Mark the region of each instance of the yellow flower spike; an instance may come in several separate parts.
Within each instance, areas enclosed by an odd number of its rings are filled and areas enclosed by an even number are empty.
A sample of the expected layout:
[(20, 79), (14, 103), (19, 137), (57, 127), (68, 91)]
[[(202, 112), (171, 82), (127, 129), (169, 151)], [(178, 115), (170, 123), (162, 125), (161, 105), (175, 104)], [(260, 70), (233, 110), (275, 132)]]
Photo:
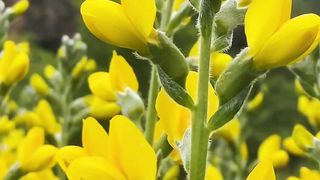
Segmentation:
[(109, 69), (110, 77), (111, 81), (113, 86), (117, 91), (124, 92), (125, 88), (128, 87), (129, 87), (136, 92), (138, 91), (138, 82), (134, 72), (130, 65), (127, 62), (124, 58), (116, 53), (116, 51), (113, 51), (113, 56), (111, 60)]
[(120, 113), (121, 111), (121, 107), (117, 104), (118, 103), (105, 101), (99, 98), (99, 97), (94, 96), (88, 99), (87, 100), (89, 105), (91, 109), (90, 114), (92, 116), (95, 118), (101, 119), (110, 118)]
[(185, 131), (190, 125), (191, 115), (191, 111), (188, 109), (178, 104), (166, 93), (164, 89), (161, 89), (158, 95), (156, 102), (156, 107), (159, 118), (160, 118), (159, 123), (162, 127), (165, 132), (168, 136), (168, 141), (172, 147), (175, 147), (175, 141), (181, 141), (183, 137)]
[(0, 118), (0, 133), (5, 133), (9, 132), (14, 129), (16, 125), (14, 121), (10, 120), (9, 120), (8, 116), (3, 116), (1, 117)]
[(120, 5), (117, 3), (110, 0), (87, 0), (82, 3), (81, 7), (81, 11), (82, 17), (88, 29), (96, 36), (100, 39), (106, 42), (114, 45), (139, 51), (140, 52), (147, 52), (147, 41), (151, 34), (152, 35), (154, 30), (153, 25), (156, 15), (156, 6), (154, 0), (122, 0)]
[(25, 77), (29, 70), (29, 57), (25, 54), (18, 54), (14, 59), (13, 61), (8, 68), (6, 73), (7, 73), (3, 80), (3, 83), (7, 85), (11, 85), (20, 81)]
[(96, 96), (106, 101), (114, 101), (116, 100), (116, 96), (114, 88), (112, 86), (111, 78), (109, 73), (103, 72), (98, 72), (91, 74), (88, 79), (89, 87), (92, 93)]
[(66, 172), (67, 175), (69, 179), (76, 180), (88, 180), (99, 179), (104, 180), (102, 179), (109, 180), (123, 180), (127, 179), (121, 173), (115, 166), (105, 159), (101, 157), (91, 156), (87, 156), (85, 157), (79, 158), (72, 162), (68, 168)]
[(27, 0), (20, 0), (11, 7), (14, 15), (17, 16), (18, 16), (24, 13), (29, 7), (29, 1)]
[(230, 121), (229, 122), (219, 129), (218, 129), (216, 133), (220, 136), (231, 142), (235, 142), (236, 143), (239, 137), (241, 130), (241, 125), (239, 120), (238, 119), (234, 119)]
[(97, 65), (94, 59), (89, 59), (86, 65), (85, 70), (89, 72), (91, 72), (95, 70), (97, 66)]
[(206, 173), (205, 180), (222, 180), (224, 179), (220, 171), (215, 167), (211, 165), (209, 165), (206, 170)]
[(53, 79), (55, 75), (57, 72), (57, 71), (55, 67), (51, 65), (46, 65), (44, 69), (44, 74), (47, 79)]
[(83, 119), (82, 140), (83, 146), (88, 155), (96, 156), (100, 156), (106, 158), (108, 158), (109, 146), (109, 137), (105, 130), (104, 131), (103, 127), (93, 118), (90, 117), (84, 120)]
[(228, 66), (231, 62), (232, 61), (232, 57), (230, 55), (223, 53), (212, 53), (211, 56), (211, 64), (210, 62), (211, 70), (211, 75), (213, 78), (217, 78)]
[(87, 154), (85, 150), (81, 147), (75, 146), (65, 146), (58, 150), (56, 158), (57, 158), (57, 161), (64, 172), (66, 172), (68, 167), (75, 159), (86, 156)]
[(36, 92), (37, 93), (44, 96), (48, 95), (50, 87), (49, 89), (49, 87), (45, 81), (39, 74), (36, 73), (31, 75), (30, 80), (29, 82), (32, 87)]
[(260, 92), (248, 103), (247, 108), (248, 111), (254, 111), (260, 107), (260, 106), (263, 102), (264, 96), (264, 92)]
[(84, 73), (86, 66), (88, 62), (88, 58), (85, 56), (81, 58), (81, 59), (75, 66), (72, 70), (71, 74), (73, 78), (78, 79), (76, 78), (80, 78), (80, 76)]
[(283, 144), (284, 148), (290, 153), (298, 156), (304, 156), (305, 154), (305, 152), (297, 146), (297, 145), (292, 137), (288, 137), (284, 139)]
[[(119, 168), (122, 169), (125, 175), (129, 179), (133, 179), (146, 180), (155, 179), (156, 175), (157, 165), (157, 158), (155, 153), (152, 147), (148, 143), (145, 139), (143, 135), (137, 127), (128, 119), (124, 116), (117, 116), (113, 117), (110, 123), (110, 144), (112, 155), (113, 153), (112, 159), (114, 164), (118, 164)], [(139, 153), (142, 156), (138, 156)]]
[(39, 117), (42, 122), (42, 125), (48, 133), (53, 134), (57, 133), (61, 129), (60, 125), (57, 121), (55, 117), (54, 113), (50, 104), (45, 100), (40, 100), (34, 111)]
[(256, 166), (251, 172), (247, 178), (246, 180), (276, 180), (275, 173), (271, 162), (269, 161), (260, 161)]
[[(260, 70), (265, 69), (269, 69), (287, 65), (292, 62), (295, 62), (302, 59), (314, 50), (314, 49), (319, 42), (319, 29), (320, 19), (318, 15), (312, 14), (305, 14), (292, 19), (288, 21), (270, 38), (266, 41), (264, 45), (261, 49), (259, 53), (254, 56), (254, 65), (256, 69)], [(286, 45), (290, 44), (290, 46)]]
[[(267, 1), (255, 0), (251, 2), (251, 3), (246, 13), (245, 20), (245, 32), (247, 37), (248, 47), (249, 45), (251, 55), (254, 56), (257, 54), (264, 45), (265, 42), (280, 28), (282, 24), (289, 20), (291, 16), (291, 12), (292, 0), (269, 0)], [(273, 13), (269, 13), (271, 8)]]
[(44, 129), (37, 127), (33, 127), (35, 128), (30, 129), (25, 139), (23, 140), (18, 149), (18, 159), (22, 169), (27, 172), (34, 171), (39, 171), (48, 168), (52, 167), (54, 165), (55, 161), (54, 157), (57, 150), (54, 146), (50, 145), (44, 145), (44, 137), (45, 139)]
[(297, 125), (296, 124), (292, 133), (292, 136), (295, 142), (299, 148), (305, 151), (309, 148), (310, 148), (314, 146), (314, 136), (306, 129), (302, 125), (298, 124)]
[(275, 168), (279, 168), (283, 167), (288, 163), (289, 159), (289, 155), (284, 151), (280, 149), (281, 141), (281, 137), (278, 135), (275, 134), (268, 137), (268, 138), (263, 141), (258, 150), (258, 159), (261, 161), (267, 161), (267, 160), (271, 161), (273, 165)]

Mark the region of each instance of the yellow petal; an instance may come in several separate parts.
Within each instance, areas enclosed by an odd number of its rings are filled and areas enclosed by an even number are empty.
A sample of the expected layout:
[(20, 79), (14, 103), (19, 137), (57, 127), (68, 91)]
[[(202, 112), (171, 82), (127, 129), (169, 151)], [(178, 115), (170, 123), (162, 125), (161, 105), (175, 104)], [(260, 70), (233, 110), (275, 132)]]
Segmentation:
[[(197, 92), (198, 73), (194, 72), (195, 71), (190, 71), (187, 77), (186, 84), (186, 89), (188, 93), (192, 98), (194, 101), (196, 100)], [(213, 88), (211, 85), (210, 81), (209, 83), (208, 90), (208, 117), (210, 117), (217, 111), (219, 103), (218, 97), (217, 97)]]
[(33, 89), (39, 94), (44, 96), (48, 94), (49, 92), (49, 87), (45, 81), (39, 74), (35, 73), (36, 74), (32, 74), (30, 78), (30, 82), (29, 82)]
[(130, 65), (127, 62), (122, 56), (118, 55), (117, 54), (114, 50), (113, 52), (113, 56), (110, 65), (109, 70), (111, 81), (113, 85), (114, 89), (116, 89), (118, 91), (124, 92), (126, 87), (128, 87), (137, 92), (138, 88), (138, 82), (134, 72)]
[(86, 157), (82, 157), (77, 159), (71, 163), (67, 170), (67, 175), (69, 179), (74, 180), (124, 180), (126, 179), (119, 171), (115, 166), (105, 159), (100, 157), (90, 156)]
[(270, 38), (265, 42), (265, 45), (261, 49), (254, 57), (254, 65), (257, 70), (261, 70), (274, 68), (286, 65), (294, 61), (299, 60), (307, 55), (306, 52), (310, 53), (316, 46), (314, 45), (315, 41), (318, 43), (317, 38), (319, 31), (319, 17), (314, 14), (305, 14), (292, 19), (288, 21)]
[(251, 55), (254, 56), (258, 53), (263, 46), (266, 41), (278, 30), (283, 23), (290, 19), (291, 14), (291, 10), (292, 0), (253, 0), (250, 5), (245, 16), (245, 31), (247, 39), (248, 45)]
[(256, 166), (251, 172), (247, 178), (246, 180), (276, 180), (276, 179), (273, 167), (271, 162), (267, 161), (261, 161), (263, 162), (259, 162)]
[(57, 160), (62, 170), (66, 173), (68, 166), (75, 160), (86, 155), (86, 154), (85, 150), (81, 147), (75, 146), (66, 146), (58, 150), (57, 156)]
[(137, 127), (128, 119), (124, 116), (117, 115), (110, 122), (110, 146), (112, 154), (110, 155), (113, 160), (113, 164), (116, 164), (121, 171), (128, 179), (150, 180), (156, 178), (157, 165), (156, 164), (157, 159), (154, 151), (152, 147), (148, 143), (145, 139), (143, 135)]
[(211, 165), (209, 165), (206, 170), (206, 173), (205, 180), (223, 180), (223, 177), (220, 171), (215, 167)]
[(90, 75), (88, 79), (89, 85), (89, 87), (91, 91), (94, 95), (103, 99), (106, 101), (114, 101), (116, 100), (116, 96), (114, 90), (112, 86), (111, 77), (110, 79), (110, 74), (105, 72), (98, 72)]
[(36, 150), (38, 148), (44, 144), (45, 139), (44, 129), (39, 127), (35, 127), (31, 129), (30, 129), (28, 133), (23, 141), (20, 145), (18, 149), (18, 159), (21, 164), (23, 164), (28, 161), (29, 161), (29, 159)]
[(24, 78), (28, 72), (29, 70), (29, 58), (26, 53), (21, 53), (14, 58), (13, 61), (8, 68), (7, 73), (3, 80), (4, 84), (9, 85), (11, 85), (18, 82)]
[(56, 162), (55, 159), (56, 151), (57, 153), (57, 148), (51, 145), (43, 145), (36, 149), (36, 150), (29, 159), (29, 161), (22, 163), (21, 162), (22, 169), (28, 172), (33, 171), (38, 171), (53, 167), (54, 166)]
[(302, 156), (306, 153), (301, 149), (299, 148), (292, 137), (288, 137), (284, 139), (283, 144), (285, 149), (289, 152), (295, 155), (300, 156)]
[(260, 106), (263, 102), (264, 96), (264, 92), (259, 92), (247, 105), (248, 112), (249, 111), (254, 111), (260, 107)]
[(238, 139), (240, 135), (241, 129), (241, 125), (239, 120), (238, 119), (234, 119), (230, 121), (229, 122), (219, 129), (218, 129), (216, 133), (221, 136), (227, 140), (231, 142), (237, 142)]
[(275, 153), (280, 150), (281, 141), (281, 137), (279, 135), (275, 134), (274, 134), (265, 139), (259, 147), (258, 152), (258, 157), (260, 161), (262, 161), (270, 159), (270, 155), (271, 156)]
[(175, 147), (175, 141), (181, 141), (186, 130), (190, 125), (191, 115), (191, 114), (190, 110), (178, 104), (166, 93), (164, 89), (161, 89), (158, 95), (156, 102), (156, 108), (159, 118), (159, 122), (162, 127), (164, 131), (168, 136), (168, 140), (172, 147)]
[(278, 150), (280, 151), (275, 152), (272, 156), (271, 158), (273, 166), (276, 168), (280, 168), (284, 167), (288, 164), (289, 160), (289, 156), (287, 152), (283, 150)]
[(211, 56), (211, 75), (213, 78), (217, 78), (227, 67), (231, 62), (232, 61), (232, 57), (230, 55), (223, 53), (212, 53)]
[(320, 174), (319, 172), (315, 170), (311, 170), (305, 167), (301, 167), (300, 170), (300, 172), (301, 180), (316, 180), (320, 179)]
[(132, 49), (140, 51), (145, 51), (146, 47), (146, 40), (142, 39), (137, 31), (128, 18), (122, 6), (119, 4), (109, 0), (85, 0), (81, 6), (81, 11), (82, 17), (88, 29), (96, 36), (100, 39), (108, 43), (118, 46)]
[(82, 140), (83, 146), (86, 152), (90, 155), (96, 156), (100, 156), (106, 158), (108, 157), (109, 149), (108, 151), (109, 145), (109, 138), (107, 133), (104, 129), (98, 122), (98, 121), (91, 117), (89, 117), (83, 121), (82, 138)]
[(21, 0), (19, 1), (12, 6), (12, 10), (15, 15), (17, 16), (22, 14), (28, 9), (29, 5), (29, 1), (27, 0)]
[(88, 58), (85, 56), (80, 59), (80, 60), (75, 66), (72, 70), (71, 74), (73, 78), (80, 78), (83, 74), (85, 70), (86, 66), (88, 62)]
[(115, 102), (111, 102), (105, 101), (95, 96), (92, 98), (90, 98), (89, 102), (91, 110), (90, 113), (91, 116), (98, 119), (108, 119), (120, 113), (121, 111), (121, 107)]
[(57, 121), (55, 117), (54, 113), (51, 106), (46, 100), (42, 99), (43, 100), (40, 100), (37, 106), (34, 111), (39, 117), (42, 122), (43, 123), (41, 123), (47, 132), (51, 134), (54, 134), (60, 131), (60, 125)]
[(156, 16), (156, 5), (155, 0), (121, 0), (121, 5), (123, 8), (127, 16), (138, 33), (146, 40), (151, 33)]
[(295, 142), (298, 146), (301, 149), (305, 151), (306, 150), (314, 145), (314, 141), (313, 140), (314, 136), (303, 126), (299, 124), (298, 124), (296, 125), (295, 126), (292, 135), (293, 138)]

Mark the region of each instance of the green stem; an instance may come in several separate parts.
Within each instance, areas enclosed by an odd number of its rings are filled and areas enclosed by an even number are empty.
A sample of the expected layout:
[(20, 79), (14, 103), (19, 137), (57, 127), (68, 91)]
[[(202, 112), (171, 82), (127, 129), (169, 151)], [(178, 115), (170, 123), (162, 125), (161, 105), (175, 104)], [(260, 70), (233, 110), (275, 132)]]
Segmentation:
[(165, 32), (167, 29), (167, 27), (171, 17), (172, 11), (174, 0), (166, 0), (166, 2), (165, 6), (162, 11), (162, 15), (160, 25), (160, 30)]
[(149, 91), (148, 100), (148, 108), (147, 115), (145, 136), (147, 141), (152, 145), (153, 143), (153, 141), (155, 126), (157, 119), (157, 115), (155, 107), (156, 100), (160, 85), (159, 82), (158, 77), (157, 70), (155, 65), (152, 65), (152, 69), (151, 76)]
[(205, 177), (206, 164), (208, 145), (209, 131), (207, 127), (208, 96), (209, 79), (210, 59), (210, 49), (212, 34), (212, 26), (213, 22), (207, 8), (205, 0), (202, 0), (201, 4), (199, 22), (200, 20), (200, 60), (198, 82), (198, 87), (196, 103), (192, 113), (193, 114), (192, 125), (191, 157), (190, 170), (190, 180), (203, 180)]

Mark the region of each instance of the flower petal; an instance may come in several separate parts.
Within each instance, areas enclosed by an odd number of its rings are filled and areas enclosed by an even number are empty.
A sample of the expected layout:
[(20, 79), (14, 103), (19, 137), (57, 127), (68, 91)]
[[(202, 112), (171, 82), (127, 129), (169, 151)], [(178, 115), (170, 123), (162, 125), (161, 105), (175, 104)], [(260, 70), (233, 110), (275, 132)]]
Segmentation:
[(115, 101), (116, 99), (115, 91), (112, 86), (111, 77), (110, 79), (110, 74), (106, 72), (97, 72), (92, 74), (91, 74), (88, 79), (89, 87), (92, 93), (96, 96), (106, 101)]
[(306, 15), (299, 16), (288, 21), (267, 41), (263, 47), (259, 52), (254, 58), (254, 65), (256, 69), (260, 70), (274, 68), (287, 65), (289, 63), (298, 59), (300, 59), (307, 55), (306, 52), (309, 53), (316, 47), (313, 43), (319, 43), (317, 37), (319, 33), (319, 29), (320, 21), (318, 16), (314, 14), (304, 14)]
[(91, 117), (89, 117), (83, 121), (82, 138), (83, 147), (89, 155), (99, 156), (107, 158), (109, 150), (108, 151), (109, 145), (109, 138), (107, 133), (104, 129), (98, 122), (98, 121)]
[(247, 178), (246, 180), (276, 180), (274, 170), (271, 162), (267, 161), (261, 161), (263, 162), (259, 162), (256, 166), (251, 172)]
[(249, 49), (250, 47), (250, 52), (252, 56), (256, 55), (262, 47), (266, 40), (268, 40), (281, 26), (285, 22), (290, 19), (291, 13), (292, 0), (254, 0), (250, 4), (245, 17), (245, 31)]
[(110, 123), (110, 145), (111, 151), (110, 158), (112, 158), (113, 162), (121, 171), (127, 179), (151, 180), (156, 178), (156, 171), (157, 167), (156, 163), (157, 159), (154, 151), (145, 139), (143, 135), (137, 127), (128, 119), (124, 116), (117, 115), (113, 118)]

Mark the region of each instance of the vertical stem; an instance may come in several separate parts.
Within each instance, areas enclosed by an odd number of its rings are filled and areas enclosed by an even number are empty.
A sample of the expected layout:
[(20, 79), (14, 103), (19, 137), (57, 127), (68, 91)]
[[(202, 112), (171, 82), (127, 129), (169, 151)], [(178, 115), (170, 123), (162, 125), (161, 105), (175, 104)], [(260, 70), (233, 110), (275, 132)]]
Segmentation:
[(162, 13), (160, 25), (160, 29), (161, 31), (165, 31), (167, 30), (167, 26), (169, 22), (171, 17), (172, 11), (174, 0), (166, 0), (166, 2), (165, 6), (162, 11)]
[(198, 81), (198, 90), (195, 108), (193, 109), (192, 130), (191, 158), (190, 169), (190, 180), (203, 180), (205, 177), (206, 164), (209, 132), (206, 125), (207, 120), (208, 102), (209, 73), (210, 63), (210, 52), (212, 33), (213, 15), (210, 10), (209, 4), (206, 4), (206, 0), (201, 0), (200, 15), (199, 19), (200, 25), (200, 61)]
[(155, 65), (152, 65), (152, 69), (151, 76), (149, 91), (148, 98), (148, 108), (147, 115), (145, 136), (148, 142), (152, 145), (153, 143), (153, 139), (156, 121), (157, 121), (157, 115), (155, 107), (156, 100), (159, 89), (160, 84), (159, 83), (158, 77), (157, 70)]

